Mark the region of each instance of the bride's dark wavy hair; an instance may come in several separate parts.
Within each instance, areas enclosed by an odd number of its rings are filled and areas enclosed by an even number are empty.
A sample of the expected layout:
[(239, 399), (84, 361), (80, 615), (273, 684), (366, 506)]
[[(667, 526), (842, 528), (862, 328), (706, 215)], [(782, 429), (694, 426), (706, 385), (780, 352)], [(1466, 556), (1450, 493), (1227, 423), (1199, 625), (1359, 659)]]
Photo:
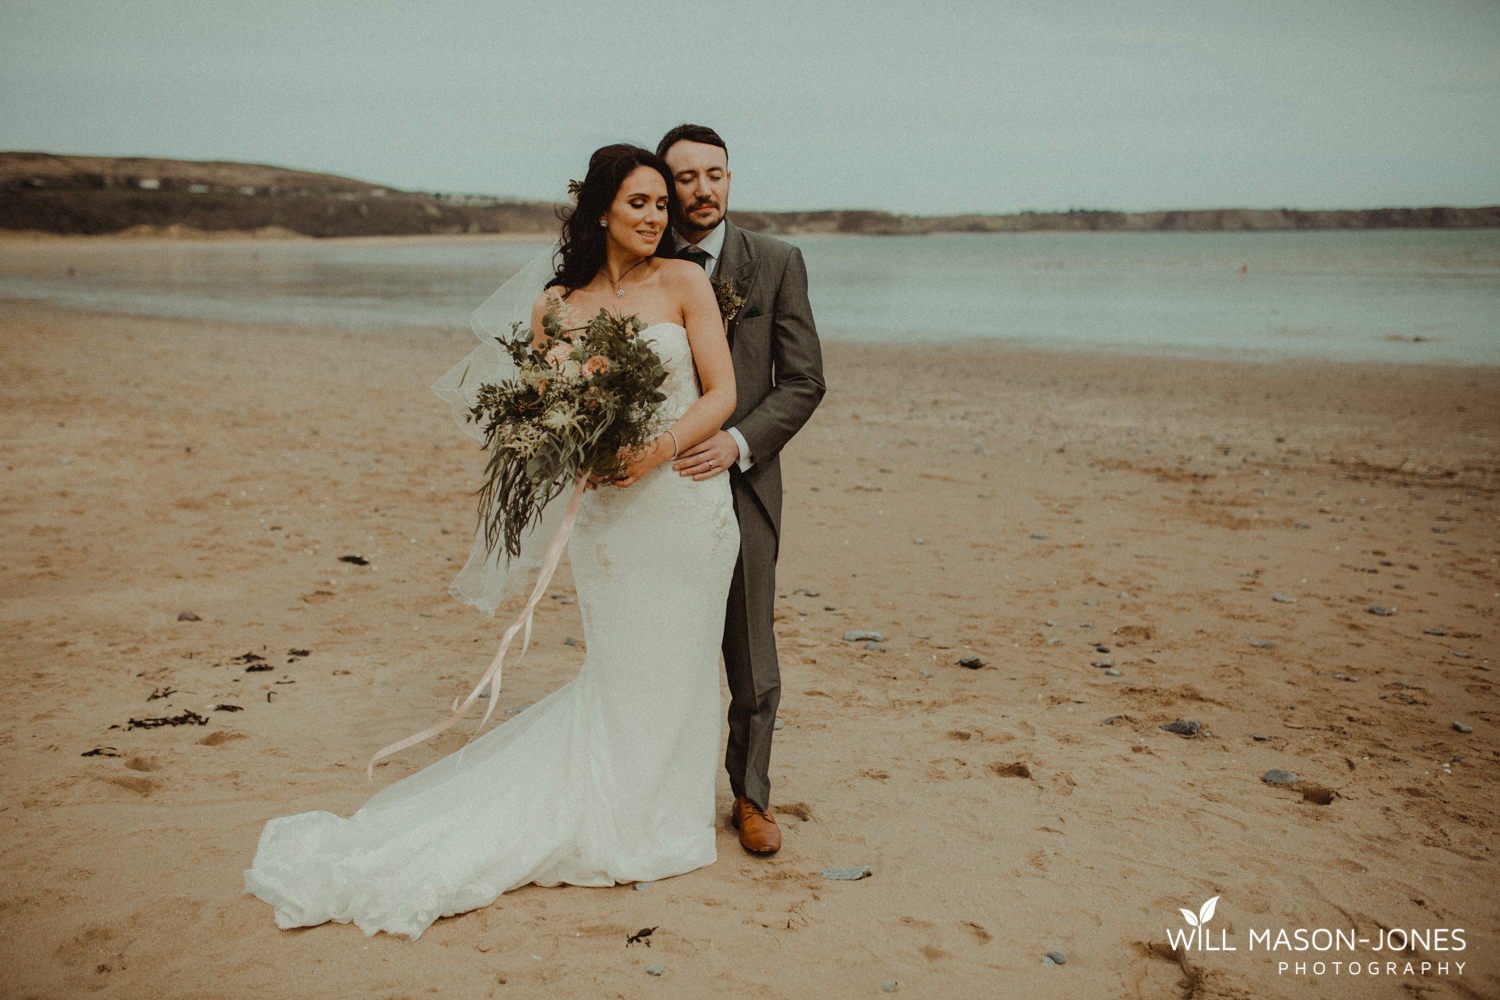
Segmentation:
[[(675, 183), (665, 161), (647, 149), (627, 144), (613, 144), (598, 149), (591, 156), (587, 173), (577, 194), (577, 205), (570, 211), (561, 213), (563, 221), (560, 245), (557, 254), (561, 260), (546, 287), (560, 286), (568, 291), (587, 285), (605, 264), (607, 252), (607, 229), (598, 225), (598, 219), (608, 212), (626, 178), (639, 167), (653, 168), (662, 176), (669, 199), (669, 219), (676, 211)], [(672, 256), (668, 237), (669, 223), (662, 236), (655, 255), (661, 257)]]

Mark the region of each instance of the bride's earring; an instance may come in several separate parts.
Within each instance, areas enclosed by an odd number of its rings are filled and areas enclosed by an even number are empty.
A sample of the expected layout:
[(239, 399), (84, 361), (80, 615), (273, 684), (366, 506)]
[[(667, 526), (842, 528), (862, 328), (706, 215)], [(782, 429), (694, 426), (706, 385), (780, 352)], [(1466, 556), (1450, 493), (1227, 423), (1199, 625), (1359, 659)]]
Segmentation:
[(607, 220), (602, 218), (601, 218), (600, 222), (600, 226), (607, 228)]

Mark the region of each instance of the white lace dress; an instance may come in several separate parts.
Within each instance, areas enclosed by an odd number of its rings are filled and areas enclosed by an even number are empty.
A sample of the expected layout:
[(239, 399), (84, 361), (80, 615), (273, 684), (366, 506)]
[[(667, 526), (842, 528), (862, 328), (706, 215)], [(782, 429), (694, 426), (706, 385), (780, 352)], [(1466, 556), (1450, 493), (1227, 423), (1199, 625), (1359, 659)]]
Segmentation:
[[(280, 928), (353, 921), (369, 935), (381, 930), (417, 938), (436, 919), (487, 905), (504, 892), (527, 883), (593, 885), (664, 879), (715, 861), (715, 794), (721, 713), (718, 663), (728, 589), (739, 545), (727, 474), (699, 482), (677, 475), (668, 462), (628, 489), (602, 488), (585, 496), (568, 546), (588, 650), (577, 678), (452, 755), (380, 791), (348, 820), (323, 810), (273, 819), (264, 828), (244, 890), (273, 905)], [(667, 369), (665, 416), (676, 420), (698, 397), (686, 331), (673, 323), (647, 328)]]

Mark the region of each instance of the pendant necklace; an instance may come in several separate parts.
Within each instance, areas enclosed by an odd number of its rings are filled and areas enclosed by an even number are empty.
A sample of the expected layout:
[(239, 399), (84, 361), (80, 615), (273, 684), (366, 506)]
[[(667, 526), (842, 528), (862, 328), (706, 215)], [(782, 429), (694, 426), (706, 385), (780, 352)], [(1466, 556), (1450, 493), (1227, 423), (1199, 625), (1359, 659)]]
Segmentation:
[(609, 282), (616, 287), (616, 297), (624, 297), (623, 282), (624, 278), (636, 267), (650, 259), (649, 257), (644, 257), (622, 273), (619, 280), (610, 279), (606, 270), (606, 277)]

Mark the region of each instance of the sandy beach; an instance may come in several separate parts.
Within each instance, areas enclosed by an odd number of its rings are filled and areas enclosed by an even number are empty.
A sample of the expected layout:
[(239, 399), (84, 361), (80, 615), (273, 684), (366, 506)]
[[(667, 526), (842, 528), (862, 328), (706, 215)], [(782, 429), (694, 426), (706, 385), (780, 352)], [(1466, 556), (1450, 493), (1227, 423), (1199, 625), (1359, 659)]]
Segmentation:
[[(1500, 705), (1492, 689), (1500, 599), (1500, 371), (1484, 368), (1195, 360), (977, 346), (928, 348), (827, 345), (828, 398), (783, 456), (787, 493), (777, 612), (784, 687), (772, 789), (786, 844), (772, 859), (752, 858), (721, 828), (716, 865), (644, 888), (521, 888), (488, 907), (436, 923), (417, 943), (338, 924), (283, 932), (242, 881), (267, 818), (318, 808), (349, 815), (374, 791), (460, 747), (472, 724), (362, 773), (374, 750), (435, 722), (486, 666), (505, 627), (446, 596), (470, 543), (481, 454), (427, 387), (473, 344), (427, 331), (326, 330), (122, 316), (10, 301), (0, 307), (4, 698), (0, 927), (6, 997), (775, 997), (912, 997), (1480, 998), (1500, 995), (1500, 900), (1495, 897)], [(565, 565), (539, 613), (533, 649), (507, 675), (499, 711), (533, 702), (577, 673), (583, 631)], [(1358, 951), (1247, 947), (1252, 932), (1326, 928), (1369, 939)], [(1170, 943), (1212, 896), (1211, 950)], [(1392, 928), (1427, 936), (1416, 952), (1371, 952)], [(861, 864), (871, 877), (832, 882), (821, 870)], [(880, 649), (841, 639), (850, 629), (881, 632)], [(1182, 718), (1199, 723), (1191, 739), (1160, 728)], [(1296, 773), (1293, 785), (1263, 782), (1272, 767)], [(650, 947), (625, 941), (651, 926)]]

